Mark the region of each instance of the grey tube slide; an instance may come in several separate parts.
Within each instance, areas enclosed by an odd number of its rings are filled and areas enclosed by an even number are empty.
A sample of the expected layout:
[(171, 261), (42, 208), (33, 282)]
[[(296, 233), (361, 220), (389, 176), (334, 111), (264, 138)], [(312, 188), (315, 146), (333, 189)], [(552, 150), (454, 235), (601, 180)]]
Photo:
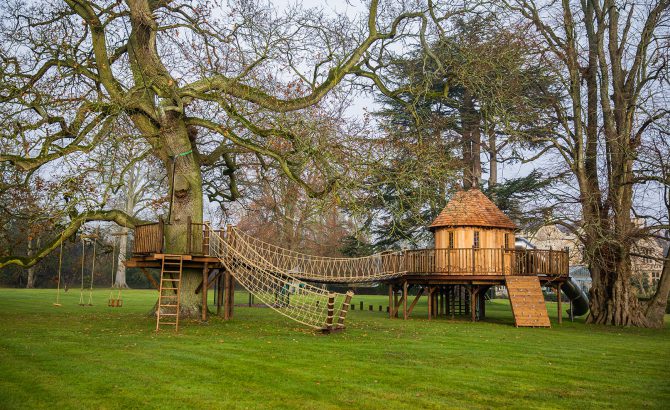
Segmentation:
[(572, 302), (572, 307), (574, 311), (574, 316), (581, 316), (587, 313), (589, 309), (589, 302), (587, 294), (583, 291), (575, 281), (570, 277), (563, 285), (561, 288), (563, 292)]

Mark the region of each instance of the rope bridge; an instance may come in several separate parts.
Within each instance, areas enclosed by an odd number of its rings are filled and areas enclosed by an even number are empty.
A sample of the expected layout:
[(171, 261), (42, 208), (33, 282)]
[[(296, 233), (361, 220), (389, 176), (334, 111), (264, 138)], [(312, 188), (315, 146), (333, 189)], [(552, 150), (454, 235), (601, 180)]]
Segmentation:
[(289, 273), (274, 265), (261, 254), (257, 253), (254, 248), (232, 246), (233, 241), (228, 238), (222, 238), (219, 233), (212, 231), (209, 244), (209, 252), (211, 256), (217, 257), (243, 287), (263, 303), (279, 313), (293, 320), (313, 328), (330, 330), (333, 326), (334, 310), (335, 305), (342, 306), (337, 325), (338, 329), (343, 327), (349, 301), (353, 293), (349, 292), (345, 295), (328, 291), (301, 281)]
[(402, 268), (404, 264), (404, 252), (385, 252), (358, 258), (335, 258), (310, 255), (290, 250), (262, 241), (239, 230), (234, 226), (229, 229), (226, 239), (237, 251), (253, 259), (257, 254), (280, 272), (285, 272), (295, 278), (314, 282), (333, 283), (353, 283), (381, 281), (401, 276), (405, 273)]

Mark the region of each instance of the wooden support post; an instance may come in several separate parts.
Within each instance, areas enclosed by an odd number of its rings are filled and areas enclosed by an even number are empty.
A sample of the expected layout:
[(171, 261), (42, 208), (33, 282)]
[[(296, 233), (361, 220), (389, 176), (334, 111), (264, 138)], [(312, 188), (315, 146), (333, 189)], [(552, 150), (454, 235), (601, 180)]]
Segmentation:
[(556, 288), (557, 298), (557, 305), (558, 313), (557, 311), (558, 323), (559, 325), (562, 324), (562, 309), (561, 292), (561, 288), (562, 284), (558, 283)]
[(393, 303), (393, 292), (394, 294), (393, 288), (393, 284), (389, 283), (388, 288), (388, 296), (389, 298), (387, 311), (389, 312), (389, 318), (392, 319), (393, 317), (393, 311), (392, 307), (394, 306)]
[(446, 286), (445, 289), (445, 300), (446, 298), (445, 305), (445, 316), (449, 316), (450, 314), (450, 305), (451, 301), (450, 300), (451, 286)]
[(405, 280), (403, 284), (403, 320), (407, 320), (408, 314), (407, 306), (408, 286), (408, 282)]
[(337, 327), (338, 330), (344, 329), (344, 322), (346, 318), (350, 303), (352, 297), (353, 297), (354, 293), (352, 291), (348, 291), (345, 295), (345, 300), (343, 301), (338, 320)]
[(364, 302), (362, 301), (361, 300), (359, 304), (360, 306), (360, 310), (363, 311), (364, 309)]
[(334, 309), (335, 297), (335, 293), (329, 294), (327, 309), (326, 329), (328, 332), (332, 331), (333, 327)]
[(223, 290), (222, 294), (223, 310), (224, 311), (223, 316), (226, 321), (230, 319), (229, 299), (230, 276), (230, 271), (226, 270), (223, 277)]
[(478, 286), (471, 285), (470, 288), (470, 305), (471, 321), (475, 322), (476, 320), (476, 298), (478, 290)]
[(234, 314), (234, 309), (235, 287), (235, 280), (231, 273), (229, 279), (230, 283), (229, 288), (229, 296), (230, 301), (229, 306), (229, 318), (232, 319)]
[(393, 311), (393, 315), (396, 319), (398, 316), (398, 305), (399, 307), (398, 300), (398, 291), (394, 292), (394, 296)]
[(433, 287), (429, 287), (428, 290), (428, 295), (427, 299), (428, 303), (428, 320), (432, 320), (433, 310), (432, 312), (433, 305), (432, 301), (433, 295), (433, 291), (434, 291)]
[(208, 303), (207, 294), (208, 287), (207, 285), (208, 281), (209, 269), (206, 261), (203, 268), (202, 281), (203, 279), (201, 293), (202, 291), (202, 315), (201, 317), (202, 321), (207, 321), (207, 316)]
[[(218, 299), (216, 302), (216, 311), (219, 315), (221, 312), (221, 305), (228, 302), (224, 301), (228, 296), (228, 277), (230, 276), (230, 272), (226, 269), (223, 275), (219, 276), (219, 292)], [(228, 310), (227, 306), (223, 306), (223, 320), (227, 320), (230, 319)]]
[(440, 286), (439, 301), (439, 314), (440, 316), (444, 315), (445, 311), (444, 304), (445, 300), (444, 295), (444, 286)]
[[(224, 291), (224, 285), (225, 271), (223, 274), (219, 274), (217, 281), (216, 303), (217, 311), (217, 315), (220, 315), (223, 302)], [(224, 314), (225, 316), (225, 311)]]

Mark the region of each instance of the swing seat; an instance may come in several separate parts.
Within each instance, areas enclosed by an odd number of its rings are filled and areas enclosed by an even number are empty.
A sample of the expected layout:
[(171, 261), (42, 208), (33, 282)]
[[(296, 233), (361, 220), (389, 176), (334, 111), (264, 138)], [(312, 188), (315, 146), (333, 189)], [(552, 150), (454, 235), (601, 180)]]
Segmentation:
[(53, 306), (56, 307), (60, 307), (63, 305), (59, 303), (53, 303)]

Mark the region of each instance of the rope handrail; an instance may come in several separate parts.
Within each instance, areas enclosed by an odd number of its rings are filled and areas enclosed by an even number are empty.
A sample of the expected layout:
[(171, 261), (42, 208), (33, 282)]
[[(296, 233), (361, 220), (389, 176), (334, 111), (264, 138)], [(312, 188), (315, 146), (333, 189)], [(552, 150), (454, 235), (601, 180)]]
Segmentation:
[(370, 256), (353, 258), (335, 258), (310, 255), (287, 249), (262, 241), (241, 231), (233, 226), (229, 231), (232, 236), (227, 238), (239, 252), (252, 252), (257, 255), (261, 255), (271, 265), (300, 279), (318, 282), (344, 283), (365, 282), (373, 282), (398, 277), (405, 273), (403, 269), (404, 251), (378, 253)]

